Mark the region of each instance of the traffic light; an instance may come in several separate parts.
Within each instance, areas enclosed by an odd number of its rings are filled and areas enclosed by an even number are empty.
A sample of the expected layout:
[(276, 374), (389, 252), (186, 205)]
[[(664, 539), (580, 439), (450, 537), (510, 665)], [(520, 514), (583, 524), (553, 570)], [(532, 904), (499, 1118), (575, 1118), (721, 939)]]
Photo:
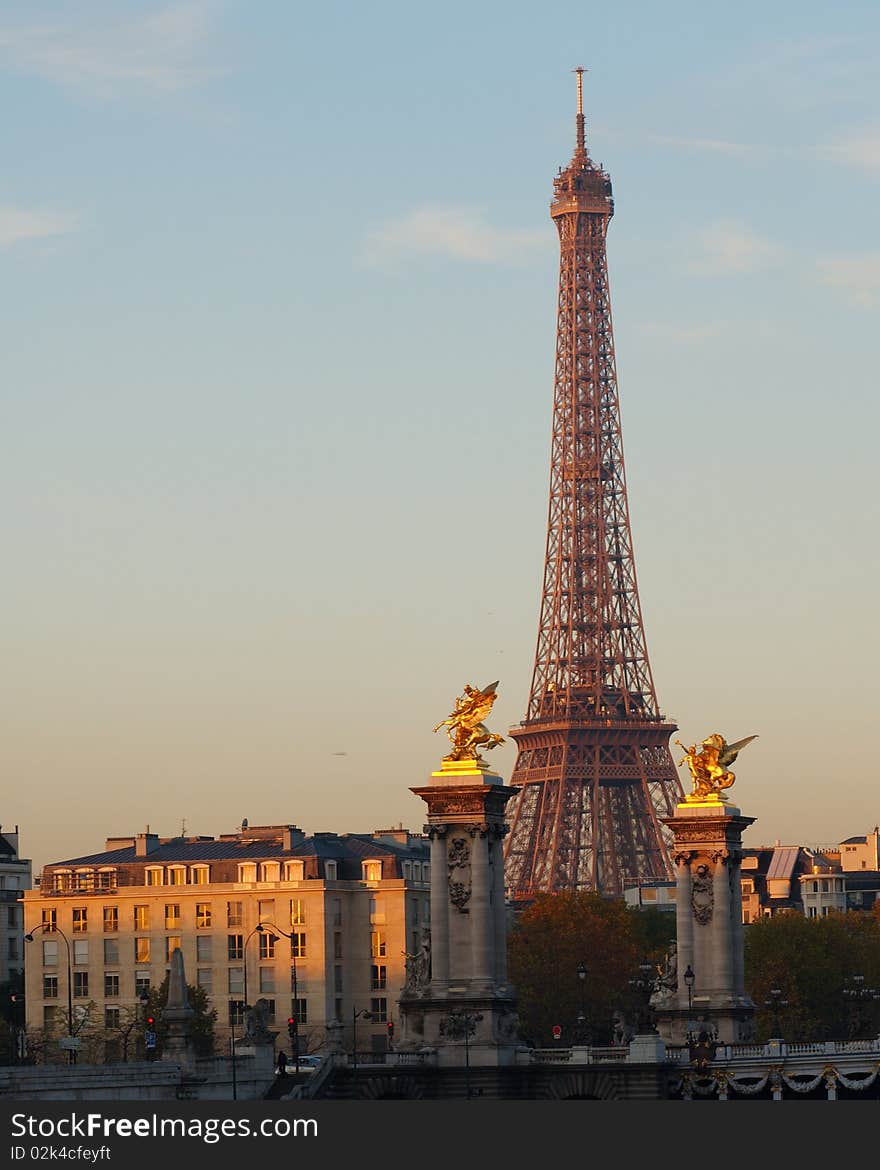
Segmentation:
[(389, 1041), (393, 1040), (394, 1032), (394, 1022), (389, 1020), (387, 1023), (387, 1033)]
[(146, 1025), (148, 1029), (152, 1030), (155, 1023), (155, 1019), (152, 1015), (146, 1016)]
[(291, 1040), (295, 1040), (296, 1036), (296, 1018), (292, 1016), (288, 1018), (288, 1030), (289, 1036)]

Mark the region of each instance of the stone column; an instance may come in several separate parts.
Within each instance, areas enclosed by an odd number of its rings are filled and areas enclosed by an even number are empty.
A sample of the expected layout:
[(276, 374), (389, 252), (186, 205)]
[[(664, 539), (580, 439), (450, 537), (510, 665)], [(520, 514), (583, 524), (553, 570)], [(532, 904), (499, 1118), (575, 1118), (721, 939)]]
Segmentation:
[(449, 985), (449, 903), (448, 899), (446, 825), (429, 825), (424, 827), (430, 838), (431, 846), (431, 987), (433, 995), (445, 995)]
[(738, 851), (731, 851), (729, 862), (732, 900), (731, 904), (733, 959), (733, 995), (739, 999), (745, 995), (744, 972), (744, 940), (741, 867), (742, 854)]
[(495, 959), (495, 980), (499, 987), (506, 986), (508, 977), (507, 972), (507, 930), (504, 877), (503, 842), (506, 830), (506, 826), (498, 826), (490, 839), (493, 877), (493, 904)]
[(488, 825), (471, 827), (471, 870), (472, 892), (470, 906), (472, 929), (472, 979), (478, 988), (487, 989), (491, 987), (493, 979), (492, 960), (493, 956), (494, 924), (490, 897), (489, 847), (490, 841)]
[(729, 855), (720, 851), (713, 855), (714, 868), (713, 881), (714, 902), (713, 927), (714, 942), (713, 947), (714, 969), (713, 974), (714, 990), (723, 999), (733, 996), (733, 971), (730, 873), (728, 867)]
[(688, 1009), (688, 989), (684, 979), (684, 975), (689, 965), (693, 970), (694, 954), (693, 921), (691, 904), (692, 890), (692, 876), (690, 866), (692, 855), (689, 851), (675, 854), (676, 878), (676, 929), (677, 951), (678, 1005), (681, 1010)]

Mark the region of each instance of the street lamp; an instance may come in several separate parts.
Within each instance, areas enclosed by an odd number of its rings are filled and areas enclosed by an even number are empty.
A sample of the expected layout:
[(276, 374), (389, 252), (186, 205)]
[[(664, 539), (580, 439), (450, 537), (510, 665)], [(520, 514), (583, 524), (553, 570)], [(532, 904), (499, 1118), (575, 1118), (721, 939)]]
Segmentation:
[[(300, 1073), (299, 1052), (298, 1023), (299, 1013), (297, 995), (297, 980), (295, 947), (291, 946), (293, 1008), (292, 1017), (292, 1043), (296, 1075)], [(282, 930), (274, 924), (259, 922), (250, 933), (244, 945), (244, 983), (245, 1005), (247, 1010), (247, 944), (255, 933), (263, 934), (267, 932), (275, 936), (281, 936), (290, 940), (294, 937), (293, 932), (288, 933)]]
[(585, 1008), (585, 987), (587, 975), (587, 967), (583, 961), (577, 965), (577, 975), (579, 987), (580, 999), (580, 1004), (579, 1013), (577, 1019), (579, 1037), (583, 1043), (587, 1044), (588, 1038), (586, 1026), (587, 1018)]
[(441, 1024), (441, 1032), (452, 1039), (465, 1039), (465, 1077), (466, 1099), (470, 1099), (472, 1095), (470, 1081), (469, 1042), (470, 1037), (475, 1034), (477, 1024), (483, 1020), (483, 1013), (472, 1013), (465, 1011), (459, 1011), (449, 1014)]
[(880, 991), (865, 986), (865, 977), (859, 973), (848, 978), (842, 992), (850, 1010), (849, 1030), (854, 1039), (862, 1024), (862, 1011), (861, 1004), (868, 1001), (875, 1001), (880, 999)]
[[(26, 943), (34, 942), (34, 936), (37, 930), (61, 935), (65, 942), (67, 953), (67, 987), (68, 1009), (68, 1036), (71, 1040), (74, 1036), (73, 1023), (72, 992), (72, 970), (70, 942), (65, 933), (56, 925), (44, 921), (24, 936)], [(72, 1045), (68, 1051), (68, 1063), (72, 1064), (76, 1063), (76, 1050)]]
[(655, 970), (654, 966), (645, 958), (638, 968), (638, 975), (629, 981), (629, 985), (634, 989), (637, 999), (635, 1013), (635, 1027), (636, 1033), (640, 1033), (642, 1014), (646, 1016), (650, 1027), (650, 1008), (648, 999), (655, 982), (654, 978)]
[(789, 1006), (788, 1001), (782, 998), (783, 993), (780, 988), (774, 987), (769, 990), (768, 998), (764, 1003), (764, 1007), (771, 1011), (773, 1019), (774, 1038), (781, 1038), (781, 1031), (780, 1020), (782, 1011)]
[(372, 1020), (372, 1012), (367, 1009), (357, 1010), (353, 1004), (352, 1009), (352, 1039), (353, 1043), (352, 1060), (353, 1079), (356, 1079), (357, 1073), (357, 1045), (356, 1022), (358, 1018), (363, 1018), (367, 1020)]
[(689, 1018), (692, 1013), (693, 993), (693, 989), (695, 981), (695, 974), (690, 964), (688, 964), (683, 977), (687, 988), (688, 996), (688, 1010)]

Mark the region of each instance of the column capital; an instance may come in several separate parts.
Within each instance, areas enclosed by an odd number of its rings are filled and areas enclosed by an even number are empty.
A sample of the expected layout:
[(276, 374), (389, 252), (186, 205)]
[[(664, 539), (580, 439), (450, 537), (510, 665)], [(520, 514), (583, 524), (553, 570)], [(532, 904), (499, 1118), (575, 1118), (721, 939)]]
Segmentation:
[(432, 842), (435, 838), (441, 838), (447, 835), (449, 827), (447, 824), (427, 824), (423, 826), (423, 831)]
[(672, 860), (676, 866), (688, 866), (695, 856), (695, 852), (691, 850), (679, 850), (673, 854)]

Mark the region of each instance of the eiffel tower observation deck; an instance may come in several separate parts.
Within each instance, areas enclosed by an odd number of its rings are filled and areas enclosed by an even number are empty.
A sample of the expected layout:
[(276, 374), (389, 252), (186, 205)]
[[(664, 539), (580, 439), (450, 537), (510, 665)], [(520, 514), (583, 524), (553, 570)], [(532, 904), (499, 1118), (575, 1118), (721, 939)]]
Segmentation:
[(620, 895), (628, 881), (673, 877), (661, 818), (670, 816), (683, 794), (668, 744), (676, 726), (660, 713), (648, 657), (636, 579), (625, 477), (605, 240), (613, 209), (611, 178), (588, 154), (583, 109), (583, 68), (577, 68), (576, 143), (572, 161), (555, 177), (551, 213), (560, 237), (560, 263), (547, 544), (536, 654), (526, 718), (510, 731), (519, 751), (510, 783), (520, 791), (509, 814), (511, 827), (505, 852), (506, 886), (514, 900), (526, 900), (539, 892), (565, 890)]

